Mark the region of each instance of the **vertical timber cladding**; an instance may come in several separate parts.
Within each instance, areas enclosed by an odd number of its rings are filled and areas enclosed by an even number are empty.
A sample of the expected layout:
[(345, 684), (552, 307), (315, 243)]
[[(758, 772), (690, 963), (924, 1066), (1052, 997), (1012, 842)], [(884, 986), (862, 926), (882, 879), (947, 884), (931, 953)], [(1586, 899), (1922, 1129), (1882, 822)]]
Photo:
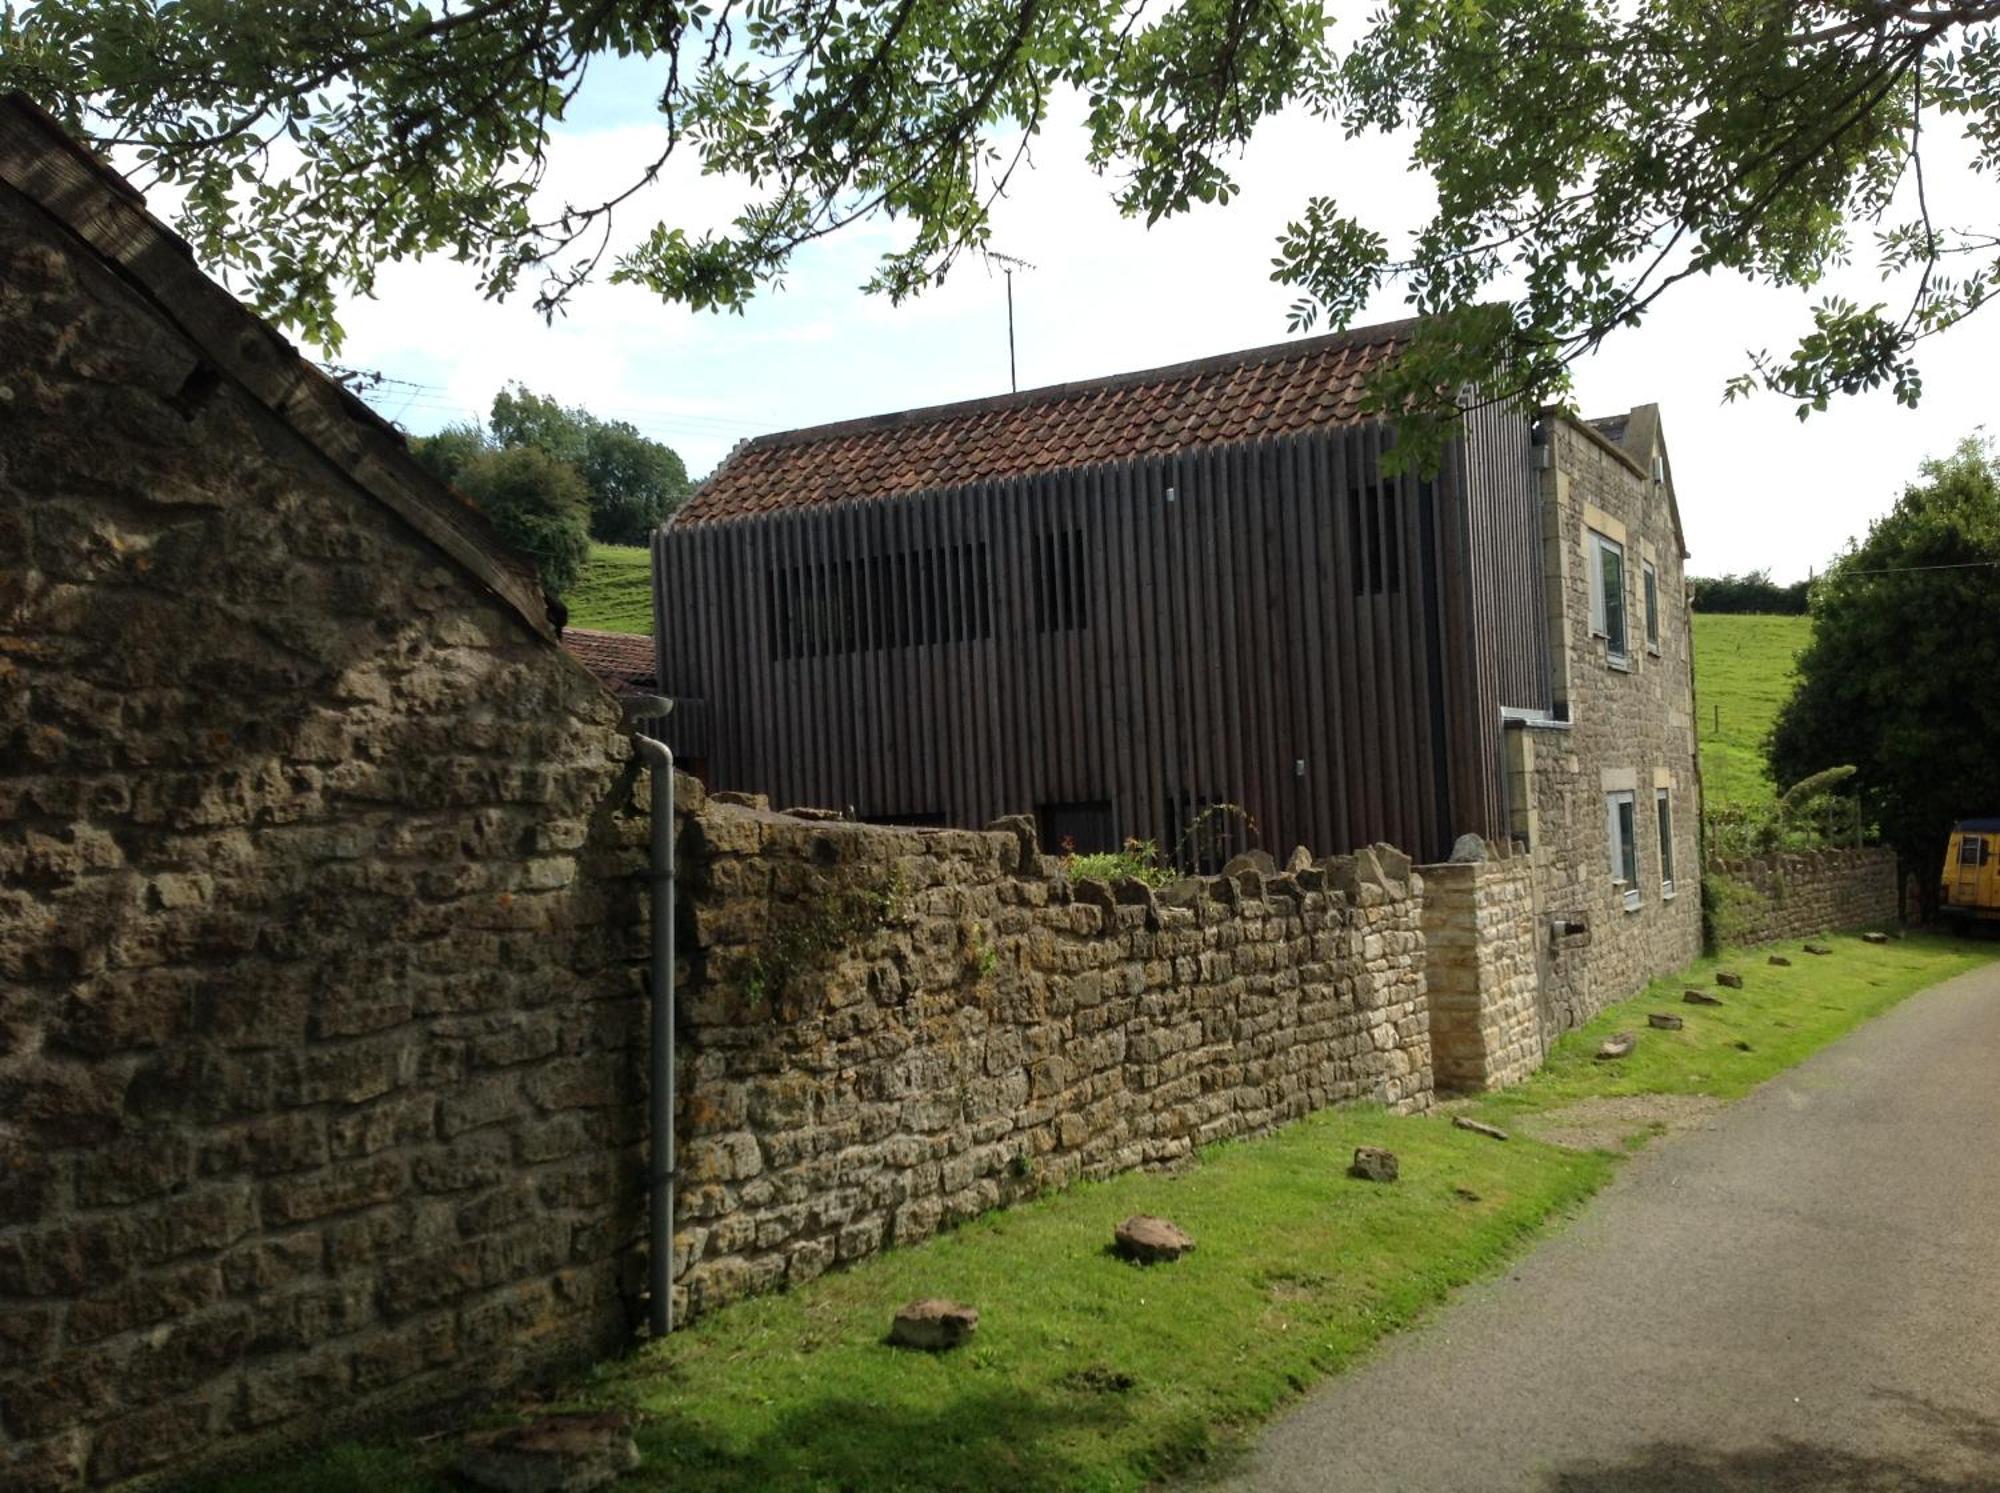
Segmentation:
[(1465, 409), (1462, 453), (1464, 501), (1450, 516), (1464, 527), (1449, 539), (1445, 568), (1448, 590), (1455, 590), (1449, 634), (1463, 639), (1469, 674), (1454, 695), (1472, 712), (1455, 723), (1458, 740), (1464, 741), (1457, 797), (1462, 811), (1460, 828), (1498, 837), (1506, 829), (1501, 708), (1550, 713), (1554, 705), (1543, 573), (1542, 519), (1531, 424), (1514, 401), (1478, 402)]
[[(1372, 424), (866, 501), (811, 506), (663, 530), (656, 542), (658, 644), (666, 693), (706, 699), (711, 786), (765, 792), (776, 802), (850, 809), (860, 818), (980, 826), (1003, 814), (1108, 804), (1114, 833), (1213, 856), (1254, 843), (1282, 856), (1296, 843), (1325, 854), (1384, 839), (1423, 859), (1442, 855), (1453, 836), (1439, 558), (1447, 549), (1456, 464), (1436, 483), (1379, 475), (1387, 431)], [(1217, 815), (1224, 836), (1195, 845), (1187, 830), (1207, 806), (1240, 804), (1257, 828)]]

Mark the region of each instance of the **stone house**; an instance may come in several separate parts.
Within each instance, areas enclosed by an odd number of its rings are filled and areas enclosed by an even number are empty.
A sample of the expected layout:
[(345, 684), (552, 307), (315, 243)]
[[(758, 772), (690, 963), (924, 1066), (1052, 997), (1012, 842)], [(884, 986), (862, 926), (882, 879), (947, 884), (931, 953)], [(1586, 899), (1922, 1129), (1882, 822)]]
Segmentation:
[(660, 688), (693, 708), (675, 748), (716, 788), (769, 792), (775, 801), (832, 805), (877, 822), (977, 826), (1003, 813), (1036, 815), (1045, 846), (1095, 850), (1148, 838), (1187, 870), (1211, 869), (1248, 845), (1327, 852), (1383, 840), (1436, 863), (1467, 833), (1525, 852), (1534, 880), (1518, 921), (1540, 1034), (1556, 1031), (1699, 950), (1698, 789), (1682, 529), (1656, 407), (1601, 421), (1472, 405), (1434, 480), (1384, 472), (1393, 430), (1364, 412), (1366, 378), (1408, 340), (1406, 321), (1123, 375), (764, 437), (740, 445), (654, 540)]

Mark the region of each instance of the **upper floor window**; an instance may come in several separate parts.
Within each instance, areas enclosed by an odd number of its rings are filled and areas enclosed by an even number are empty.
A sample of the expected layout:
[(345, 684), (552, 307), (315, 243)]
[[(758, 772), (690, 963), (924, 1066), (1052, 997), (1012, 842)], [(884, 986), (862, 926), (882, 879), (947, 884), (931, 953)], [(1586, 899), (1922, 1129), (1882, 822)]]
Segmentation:
[(1650, 651), (1656, 653), (1660, 650), (1659, 596), (1657, 568), (1650, 562), (1644, 562), (1642, 572), (1647, 645)]
[(1356, 485), (1349, 488), (1349, 550), (1353, 589), (1358, 594), (1386, 594), (1402, 590), (1400, 527), (1402, 523), (1400, 487), (1393, 479), (1377, 483)]
[(766, 618), (771, 658), (778, 660), (826, 657), (871, 650), (978, 640), (992, 636), (992, 612), (987, 545), (976, 541), (924, 549), (858, 557), (817, 559), (766, 568)]
[(1039, 534), (1032, 540), (1031, 560), (1036, 626), (1039, 633), (1085, 629), (1088, 625), (1088, 603), (1085, 538), (1082, 529)]
[(1624, 545), (1592, 529), (1589, 533), (1591, 570), (1590, 627), (1592, 634), (1606, 638), (1608, 661), (1622, 667), (1628, 662), (1627, 617)]

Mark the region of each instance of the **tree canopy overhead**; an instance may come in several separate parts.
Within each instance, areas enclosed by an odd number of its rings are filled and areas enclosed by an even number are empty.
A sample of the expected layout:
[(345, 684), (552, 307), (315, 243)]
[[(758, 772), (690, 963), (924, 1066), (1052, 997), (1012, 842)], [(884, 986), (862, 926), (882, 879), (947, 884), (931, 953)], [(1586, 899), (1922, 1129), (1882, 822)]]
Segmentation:
[[(1942, 133), (1983, 168), (2000, 167), (2000, 0), (1391, 0), (1347, 37), (1315, 0), (267, 0), (42, 0), (0, 6), (0, 87), (22, 87), (100, 143), (135, 150), (155, 178), (183, 193), (182, 232), (267, 312), (331, 347), (340, 295), (369, 289), (381, 261), (443, 252), (473, 264), (493, 295), (532, 287), (545, 313), (599, 272), (698, 308), (740, 307), (800, 246), (874, 214), (909, 225), (870, 283), (893, 297), (915, 293), (988, 240), (988, 213), (1063, 89), (1086, 101), (1089, 152), (1126, 210), (1153, 220), (1234, 194), (1228, 165), (1261, 119), (1294, 102), (1326, 119), (1330, 135), (1405, 130), (1439, 197), (1428, 222), (1398, 218), (1399, 204), (1310, 196), (1276, 250), (1275, 277), (1298, 288), (1294, 327), (1341, 325), (1388, 283), (1437, 320), (1376, 394), (1387, 407), (1431, 407), (1501, 365), (1529, 398), (1561, 396), (1571, 360), (1645, 315), (1682, 279), (1722, 271), (1803, 289), (1856, 255), (1902, 276), (1897, 303), (1822, 301), (1797, 348), (1755, 357), (1734, 387), (1770, 386), (1807, 408), (1885, 382), (1908, 403), (1920, 394), (1915, 347), (1984, 303), (2000, 266), (2000, 229), (1990, 204), (1945, 201), (1923, 175), (1924, 145)], [(609, 56), (648, 58), (658, 77), (659, 138), (603, 199), (551, 206), (539, 195), (552, 130)], [(726, 231), (697, 231), (644, 191), (678, 154), (747, 182), (747, 202)], [(629, 250), (606, 254), (620, 212), (660, 216)], [(1338, 147), (1321, 157), (1328, 182), (1340, 179)]]

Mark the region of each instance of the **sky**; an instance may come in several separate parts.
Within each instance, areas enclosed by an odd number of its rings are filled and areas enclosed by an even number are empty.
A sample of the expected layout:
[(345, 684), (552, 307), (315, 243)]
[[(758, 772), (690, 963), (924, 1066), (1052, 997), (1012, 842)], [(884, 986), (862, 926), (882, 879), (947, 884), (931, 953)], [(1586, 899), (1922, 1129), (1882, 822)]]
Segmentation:
[[(484, 300), (469, 269), (441, 260), (385, 266), (374, 298), (344, 305), (341, 363), (386, 375), (372, 402), (415, 434), (483, 414), (496, 390), (510, 381), (633, 425), (679, 450), (693, 476), (706, 475), (740, 439), (774, 431), (1003, 392), (1009, 388), (1007, 282), (978, 259), (962, 263), (943, 286), (899, 307), (859, 289), (898, 229), (864, 223), (800, 252), (782, 288), (762, 293), (740, 317), (668, 307), (639, 287), (593, 284), (550, 326), (523, 295), (501, 303)], [(1979, 316), (1923, 349), (1924, 401), (1911, 412), (1884, 391), (1848, 399), (1802, 423), (1789, 402), (1767, 394), (1725, 404), (1721, 391), (1757, 348), (1783, 354), (1810, 325), (1811, 304), (1828, 288), (1870, 303), (1886, 295), (1864, 266), (1810, 293), (1753, 286), (1731, 276), (1685, 283), (1662, 299), (1654, 316), (1575, 368), (1577, 407), (1589, 417), (1658, 402), (1672, 456), (1693, 575), (1765, 569), (1787, 582), (1820, 568), (1888, 508), (1925, 457), (1943, 454), (1990, 419), (2000, 384), (2000, 311)], [(1034, 266), (1014, 275), (1014, 330), (1020, 388), (1151, 367), (1284, 340), (1291, 291), (1268, 278), (1278, 236), (1314, 192), (1363, 205), (1384, 231), (1421, 224), (1432, 193), (1395, 138), (1352, 141), (1300, 112), (1268, 120), (1236, 165), (1239, 197), (1148, 228), (1117, 213), (1112, 183), (1089, 172), (1077, 119), (1057, 117), (995, 212), (993, 248)], [(632, 61), (602, 71), (556, 137), (544, 196), (592, 202), (655, 149), (647, 68)], [(620, 221), (618, 239), (636, 239), (660, 217), (691, 227), (725, 224), (742, 199), (737, 184), (678, 165)], [(1932, 199), (1977, 192), (1990, 206), (1993, 185), (1932, 170)], [(1409, 314), (1393, 287), (1371, 303), (1363, 323)]]

